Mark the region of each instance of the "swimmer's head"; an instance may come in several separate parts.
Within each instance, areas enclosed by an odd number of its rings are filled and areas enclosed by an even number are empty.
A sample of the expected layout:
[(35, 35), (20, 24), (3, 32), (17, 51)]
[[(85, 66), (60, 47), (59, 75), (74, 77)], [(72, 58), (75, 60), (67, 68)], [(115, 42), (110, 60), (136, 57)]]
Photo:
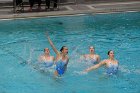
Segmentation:
[(50, 53), (49, 48), (45, 48), (44, 51), (45, 54), (49, 54)]
[(61, 50), (60, 48), (61, 53), (65, 54), (66, 56), (68, 53), (68, 48), (66, 46), (62, 46)]
[(95, 49), (93, 46), (90, 46), (89, 49), (90, 53), (94, 53)]
[(108, 52), (108, 56), (111, 58), (114, 58), (114, 51), (113, 50), (109, 50)]

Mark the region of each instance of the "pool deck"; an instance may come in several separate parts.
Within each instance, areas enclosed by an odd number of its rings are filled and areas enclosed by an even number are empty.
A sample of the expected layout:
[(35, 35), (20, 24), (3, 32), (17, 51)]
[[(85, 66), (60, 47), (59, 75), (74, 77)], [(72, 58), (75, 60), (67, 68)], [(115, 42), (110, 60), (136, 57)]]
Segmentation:
[[(49, 11), (37, 12), (33, 12), (17, 13), (13, 13), (13, 8), (10, 8), (0, 9), (0, 19), (6, 19), (23, 18), (29, 18), (40, 17), (55, 16), (70, 15), (81, 14), (85, 14), (90, 13), (88, 14), (99, 13), (106, 13), (127, 12), (133, 12), (140, 11), (140, 1), (138, 0), (134, 1), (116, 2), (108, 2), (92, 3), (81, 3), (73, 4), (61, 5), (59, 6), (59, 10), (53, 11)], [(27, 10), (27, 8), (24, 9)]]

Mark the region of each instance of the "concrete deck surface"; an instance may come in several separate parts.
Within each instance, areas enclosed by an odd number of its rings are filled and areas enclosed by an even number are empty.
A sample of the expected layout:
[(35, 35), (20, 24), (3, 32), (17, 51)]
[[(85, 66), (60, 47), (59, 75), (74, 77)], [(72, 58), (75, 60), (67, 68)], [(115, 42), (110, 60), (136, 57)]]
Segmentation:
[[(55, 11), (47, 11), (37, 12), (33, 12), (17, 13), (13, 13), (13, 8), (9, 6), (9, 8), (1, 8), (0, 11), (0, 19), (18, 18), (24, 18), (35, 17), (52, 16), (69, 15), (77, 14), (94, 13), (104, 13), (117, 12), (121, 12), (132, 11), (132, 12), (136, 11), (140, 11), (140, 0), (130, 0), (122, 2), (103, 2), (103, 1), (99, 3), (95, 0), (96, 2), (92, 3), (94, 2), (89, 1), (89, 3), (81, 3), (83, 2), (75, 4), (61, 5), (59, 6), (59, 10)], [(26, 12), (28, 9), (28, 7), (26, 7), (25, 10)], [(44, 7), (42, 7), (42, 10), (46, 8)]]

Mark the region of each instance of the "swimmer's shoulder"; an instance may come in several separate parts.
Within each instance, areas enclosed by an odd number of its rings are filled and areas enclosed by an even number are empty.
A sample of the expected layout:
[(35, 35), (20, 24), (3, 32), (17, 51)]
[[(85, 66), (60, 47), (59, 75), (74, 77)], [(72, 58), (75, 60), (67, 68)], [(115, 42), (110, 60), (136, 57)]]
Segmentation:
[(119, 64), (118, 60), (115, 59), (114, 61)]
[(85, 58), (87, 58), (91, 55), (87, 54), (84, 54), (83, 57)]
[(102, 64), (106, 64), (110, 61), (107, 59), (105, 59), (101, 61)]
[(55, 58), (54, 56), (50, 56), (51, 60), (53, 60), (54, 62)]
[(69, 56), (66, 56), (67, 60), (69, 60)]
[(101, 57), (97, 54), (94, 55), (98, 58)]

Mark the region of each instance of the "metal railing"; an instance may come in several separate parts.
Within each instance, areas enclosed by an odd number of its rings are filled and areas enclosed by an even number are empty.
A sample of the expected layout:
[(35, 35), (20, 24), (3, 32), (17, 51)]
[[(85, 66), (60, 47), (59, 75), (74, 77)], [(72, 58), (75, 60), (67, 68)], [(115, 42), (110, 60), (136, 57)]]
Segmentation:
[[(29, 5), (28, 1), (29, 2), (29, 0), (13, 0), (13, 11), (14, 11), (14, 13), (17, 13), (17, 12), (24, 12), (24, 7), (27, 7), (27, 5)], [(59, 7), (60, 5), (66, 5), (66, 4), (76, 4), (77, 3), (77, 0), (74, 0), (72, 1), (72, 0), (59, 0), (57, 1), (57, 8), (59, 9)], [(46, 6), (46, 4), (44, 4), (45, 0), (42, 0), (43, 3), (41, 4), (41, 6), (44, 6), (45, 5)], [(28, 7), (29, 7), (29, 6)]]
[(23, 0), (13, 0), (13, 7), (14, 11), (13, 9), (14, 13), (19, 12), (23, 12), (24, 10), (23, 2), (24, 4)]

